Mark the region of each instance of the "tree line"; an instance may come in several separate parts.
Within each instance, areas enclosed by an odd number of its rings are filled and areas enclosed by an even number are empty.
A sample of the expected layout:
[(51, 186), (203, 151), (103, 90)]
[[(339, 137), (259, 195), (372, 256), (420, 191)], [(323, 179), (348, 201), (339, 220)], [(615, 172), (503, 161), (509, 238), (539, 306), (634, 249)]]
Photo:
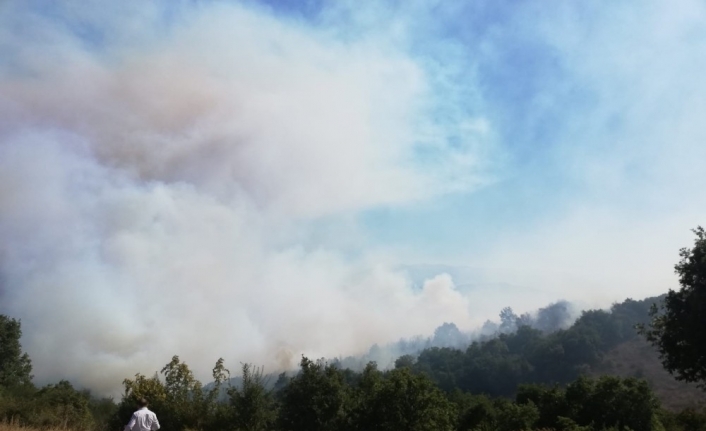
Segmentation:
[(0, 421), (4, 421), (42, 428), (66, 428), (92, 430), (104, 429), (115, 413), (116, 405), (112, 399), (93, 397), (89, 391), (76, 390), (68, 381), (62, 381), (39, 388), (32, 383), (32, 365), (29, 356), (23, 352), (20, 344), (21, 332), (21, 325), (19, 321), (0, 314)]
[(659, 298), (615, 304), (610, 311), (595, 310), (584, 312), (570, 328), (549, 332), (522, 323), (524, 319), (505, 308), (501, 314), (503, 324), (516, 330), (473, 343), (463, 349), (429, 347), (416, 357), (408, 355), (397, 358), (394, 369), (381, 370), (371, 361), (360, 373), (341, 367), (339, 363), (302, 357), (297, 375), (280, 374), (272, 386), (261, 369), (245, 363), (240, 369), (240, 383), (233, 386), (223, 360), (219, 358), (212, 371), (212, 382), (204, 386), (177, 355), (152, 377), (140, 374), (124, 381), (124, 393), (119, 401), (96, 398), (64, 381), (39, 388), (33, 385), (31, 360), (20, 346), (21, 322), (0, 314), (0, 419), (34, 427), (105, 431), (117, 431), (128, 421), (138, 398), (148, 398), (165, 429), (179, 431), (195, 430), (300, 431), (375, 431), (380, 430), (441, 431), (554, 429), (570, 431), (615, 430), (650, 431), (672, 430), (685, 431), (706, 430), (706, 413), (690, 409), (678, 413), (665, 411), (644, 379), (607, 376), (594, 379), (585, 376), (586, 369), (600, 362), (604, 354), (617, 345), (642, 335), (658, 349), (663, 365), (678, 379), (706, 385), (706, 232), (699, 227), (694, 247), (683, 249), (676, 269), (682, 287)]
[[(410, 366), (413, 370), (430, 376), (437, 385), (448, 393), (456, 389), (467, 392), (510, 397), (514, 396), (519, 385), (534, 383), (552, 385), (556, 384), (563, 385), (573, 381), (592, 367), (600, 363), (605, 354), (619, 344), (638, 337), (636, 326), (650, 322), (649, 311), (653, 303), (663, 300), (659, 297), (638, 301), (630, 299), (612, 306), (610, 310), (592, 310), (583, 312), (571, 327), (551, 332), (545, 332), (524, 324), (511, 333), (502, 333), (489, 340), (472, 342), (466, 349), (444, 348), (431, 348), (423, 350), (417, 358), (407, 355), (399, 358), (396, 364)], [(518, 318), (506, 316), (506, 321)]]
[(185, 364), (175, 357), (162, 371), (162, 378), (139, 376), (125, 381), (125, 391), (114, 426), (118, 426), (131, 415), (135, 400), (142, 397), (150, 399), (165, 428), (182, 430), (193, 429), (223, 429), (257, 431), (275, 430), (288, 431), (391, 431), (395, 430), (444, 431), (490, 429), (504, 431), (537, 429), (578, 430), (630, 429), (634, 431), (664, 430), (663, 422), (676, 426), (670, 429), (681, 429), (680, 415), (672, 415), (660, 409), (659, 403), (645, 382), (634, 378), (602, 377), (596, 380), (583, 377), (565, 387), (538, 385), (520, 385), (514, 398), (498, 397), (464, 392), (458, 389), (446, 394), (430, 377), (407, 366), (381, 372), (372, 362), (360, 373), (339, 368), (323, 360), (313, 361), (305, 357), (301, 360), (299, 373), (289, 378), (282, 374), (271, 390), (267, 390), (262, 372), (247, 364), (242, 367), (242, 385), (227, 388), (225, 400), (219, 401), (218, 396), (228, 375), (220, 359), (216, 364), (213, 375), (215, 383), (206, 392)]
[(360, 372), (342, 368), (335, 362), (302, 358), (298, 373), (290, 377), (281, 373), (274, 382), (268, 382), (262, 370), (249, 364), (241, 365), (238, 385), (231, 385), (230, 373), (221, 359), (217, 361), (212, 371), (212, 382), (204, 386), (196, 377), (190, 367), (176, 356), (152, 377), (140, 374), (123, 381), (124, 393), (120, 400), (98, 399), (64, 381), (40, 388), (32, 386), (31, 360), (21, 350), (19, 321), (0, 316), (0, 383), (0, 417), (30, 426), (115, 431), (123, 427), (134, 410), (137, 399), (146, 397), (166, 430), (330, 431), (385, 430), (497, 430), (504, 431), (538, 429), (573, 430), (706, 430), (706, 414), (694, 411), (673, 413), (663, 410), (646, 381), (633, 378), (604, 377), (591, 379), (581, 375), (581, 365), (589, 363), (612, 345), (636, 336), (629, 328), (635, 321), (649, 319), (645, 301), (627, 301), (613, 307), (611, 312), (588, 311), (569, 329), (548, 334), (522, 325), (516, 332), (472, 344), (465, 350), (430, 348), (416, 358), (405, 356), (398, 359), (393, 370), (379, 370), (373, 361)]

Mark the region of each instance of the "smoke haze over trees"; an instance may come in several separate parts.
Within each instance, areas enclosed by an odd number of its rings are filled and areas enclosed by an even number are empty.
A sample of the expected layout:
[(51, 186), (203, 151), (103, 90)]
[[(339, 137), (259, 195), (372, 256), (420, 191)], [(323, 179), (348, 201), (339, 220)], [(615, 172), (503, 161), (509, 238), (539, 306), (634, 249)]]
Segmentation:
[(373, 345), (365, 355), (333, 359), (340, 367), (361, 370), (371, 360), (384, 369), (392, 367), (397, 359), (401, 356), (409, 355), (416, 356), (424, 349), (433, 348), (464, 348), (473, 341), (482, 340), (494, 337), (502, 333), (512, 333), (522, 326), (527, 326), (538, 330), (543, 333), (551, 333), (570, 326), (579, 314), (576, 307), (565, 301), (560, 301), (541, 308), (535, 312), (517, 316), (510, 307), (503, 308), (499, 314), (499, 320), (494, 321), (488, 320), (481, 327), (471, 331), (462, 331), (452, 322), (446, 322), (435, 329), (432, 336), (427, 338), (419, 336), (384, 345)]
[(425, 347), (418, 355), (398, 357), (393, 370), (382, 371), (373, 361), (356, 371), (343, 367), (341, 362), (301, 358), (298, 373), (265, 376), (260, 368), (245, 363), (233, 380), (222, 358), (215, 362), (210, 383), (202, 385), (190, 367), (176, 355), (154, 376), (139, 374), (124, 380), (124, 394), (116, 406), (112, 400), (93, 397), (89, 392), (76, 390), (67, 380), (36, 389), (31, 382), (29, 359), (21, 350), (19, 322), (3, 316), (1, 334), (4, 370), (15, 370), (12, 379), (6, 374), (0, 389), (0, 417), (31, 426), (57, 426), (80, 430), (108, 431), (126, 424), (139, 398), (148, 397), (164, 428), (178, 431), (231, 429), (244, 430), (326, 430), (361, 431), (402, 429), (464, 431), (481, 427), (506, 431), (523, 429), (592, 430), (614, 429), (687, 431), (706, 426), (706, 414), (687, 408), (676, 412), (663, 409), (649, 380), (605, 375), (596, 379), (585, 376), (586, 371), (604, 364), (608, 351), (637, 339), (636, 325), (650, 321), (649, 306), (664, 299), (660, 297), (640, 301), (626, 300), (608, 310), (586, 310), (569, 326), (557, 317), (566, 316), (567, 303), (552, 304), (525, 318), (532, 322), (562, 322), (559, 326), (545, 331), (525, 325), (500, 333), (503, 323), (522, 321), (505, 307), (495, 334), (488, 334), (464, 346), (462, 333), (452, 324), (441, 325), (428, 343), (459, 344), (455, 347)]
[(118, 431), (142, 395), (149, 398), (168, 431), (518, 431), (706, 431), (706, 344), (706, 231), (698, 227), (693, 247), (683, 249), (674, 274), (674, 259), (706, 212), (706, 0), (606, 0), (546, 2), (539, 0), (149, 0), (0, 0), (0, 431)]
[[(671, 256), (706, 210), (706, 201), (698, 198), (706, 187), (703, 113), (704, 85), (704, 4), (698, 0), (568, 3), (549, 9), (536, 2), (489, 1), (337, 2), (231, 1), (74, 1), (0, 1), (0, 266), (0, 313), (23, 320), (24, 347), (32, 358), (36, 383), (47, 384), (62, 378), (104, 394), (115, 393), (123, 376), (158, 367), (177, 350), (204, 382), (213, 357), (235, 357), (273, 369), (296, 367), (299, 356), (343, 358), (417, 336), (432, 337), (440, 324), (452, 322), (466, 335), (508, 305), (514, 309), (500, 325), (508, 332), (530, 311), (563, 298), (582, 308), (604, 307), (623, 298), (656, 295), (672, 284)], [(439, 347), (461, 340), (450, 326), (437, 335)], [(412, 274), (414, 265), (434, 270), (419, 279)]]

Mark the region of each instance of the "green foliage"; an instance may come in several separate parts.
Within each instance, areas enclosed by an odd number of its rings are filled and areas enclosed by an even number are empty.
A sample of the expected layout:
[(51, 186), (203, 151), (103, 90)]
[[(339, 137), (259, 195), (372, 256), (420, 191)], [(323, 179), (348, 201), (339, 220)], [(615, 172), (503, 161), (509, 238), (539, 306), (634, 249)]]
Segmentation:
[(21, 325), (19, 321), (0, 314), (0, 387), (11, 387), (19, 385), (31, 385), (31, 381), (32, 377), (31, 373), (32, 369), (30, 358), (27, 354), (22, 352), (20, 341), (21, 335)]
[(661, 411), (660, 418), (666, 429), (678, 431), (706, 431), (706, 411), (689, 408), (678, 413), (662, 412)]
[(270, 391), (266, 389), (262, 369), (254, 368), (249, 364), (242, 364), (242, 384), (240, 388), (233, 387), (228, 390), (229, 401), (231, 408), (229, 412), (230, 422), (236, 431), (265, 431), (273, 429), (277, 416), (275, 401)]
[(53, 385), (49, 385), (39, 390), (34, 399), (35, 406), (35, 410), (37, 417), (33, 420), (34, 424), (44, 427), (58, 427), (84, 430), (93, 428), (94, 424), (92, 415), (90, 409), (90, 398), (84, 393), (77, 391), (68, 381), (61, 381), (57, 384)]
[(591, 425), (598, 428), (629, 428), (634, 431), (653, 431), (658, 423), (655, 419), (659, 409), (659, 404), (645, 381), (632, 378), (623, 379), (610, 376), (605, 376), (593, 381), (583, 377), (566, 387), (565, 396), (568, 412), (567, 416), (574, 420), (578, 424), (584, 426)]
[(156, 412), (162, 426), (173, 426), (172, 421), (171, 409), (167, 404), (165, 387), (155, 372), (153, 377), (149, 378), (141, 374), (136, 374), (134, 379), (125, 379), (123, 382), (124, 392), (116, 413), (112, 419), (110, 425), (110, 429), (122, 429), (128, 422), (131, 416), (136, 409), (137, 403), (140, 398), (144, 398), (148, 400), (150, 404), (150, 408)]
[[(455, 392), (451, 396), (459, 411), (457, 430), (462, 431), (483, 429), (502, 430), (549, 429), (560, 431), (581, 431), (613, 429), (640, 431), (661, 431), (665, 428), (659, 418), (664, 414), (651, 391), (645, 382), (629, 378), (604, 377), (594, 380), (583, 377), (563, 389), (557, 386), (524, 385), (519, 388), (515, 403), (503, 398), (493, 400), (485, 396), (472, 395)], [(676, 418), (670, 423), (677, 423)]]
[[(151, 409), (157, 413), (164, 428), (177, 430), (290, 431), (306, 430), (381, 431), (403, 430), (418, 431), (486, 430), (509, 431), (536, 429), (553, 429), (559, 431), (631, 430), (636, 431), (701, 431), (706, 421), (701, 413), (687, 412), (675, 415), (660, 411), (653, 394), (644, 381), (606, 377), (595, 380), (582, 377), (562, 389), (558, 386), (521, 385), (514, 400), (471, 394), (455, 388), (447, 395), (428, 377), (408, 366), (381, 373), (372, 362), (360, 374), (318, 361), (302, 358), (300, 373), (290, 379), (280, 375), (277, 394), (268, 390), (261, 370), (247, 364), (242, 367), (242, 384), (227, 390), (227, 403), (220, 402), (218, 395), (230, 375), (220, 359), (213, 369), (214, 383), (204, 388), (189, 368), (175, 356), (161, 371), (162, 379), (156, 374), (150, 378), (140, 374), (125, 380), (125, 393), (112, 423), (107, 427), (96, 419), (110, 414), (116, 409), (111, 399), (95, 400), (86, 392), (77, 391), (67, 382), (47, 386), (38, 391), (26, 386), (19, 386), (28, 392), (26, 397), (9, 397), (6, 389), (0, 390), (0, 408), (14, 410), (21, 423), (41, 427), (57, 427), (81, 430), (115, 430), (123, 427), (134, 409), (136, 400), (144, 397), (151, 401)], [(473, 347), (490, 355), (523, 356), (527, 344), (544, 338), (531, 330), (523, 329), (516, 338), (505, 338), (504, 342), (478, 344)]]
[(540, 416), (538, 408), (530, 401), (524, 404), (514, 403), (502, 398), (495, 401), (495, 405), (497, 430), (504, 431), (530, 430), (534, 428)]
[(10, 389), (0, 387), (0, 421), (7, 422), (15, 422), (23, 424), (30, 423), (34, 416), (33, 400), (36, 390), (33, 386), (24, 385)]
[(212, 425), (208, 422), (215, 419), (215, 413), (218, 409), (217, 400), (222, 383), (227, 380), (228, 372), (223, 366), (223, 360), (219, 358), (213, 371), (214, 384), (208, 391), (204, 390), (202, 384), (194, 376), (187, 364), (180, 361), (179, 356), (174, 356), (171, 361), (162, 368), (161, 373), (164, 377), (163, 383), (157, 374), (150, 378), (138, 373), (134, 379), (125, 379), (123, 383), (124, 387), (124, 395), (118, 407), (118, 412), (113, 420), (112, 425), (118, 427), (127, 423), (140, 398), (146, 398), (150, 403), (150, 408), (157, 414), (161, 424), (165, 429), (182, 430), (189, 429), (200, 430)]
[(681, 287), (678, 291), (669, 290), (661, 308), (654, 306), (651, 312), (652, 320), (648, 326), (643, 325), (641, 329), (645, 336), (659, 351), (664, 367), (679, 380), (698, 383), (701, 387), (706, 389), (706, 321), (706, 232), (701, 226), (694, 230), (696, 238), (693, 248), (683, 248), (680, 252), (681, 260), (675, 267)]
[(336, 431), (342, 429), (345, 424), (349, 399), (349, 389), (345, 383), (343, 373), (331, 364), (327, 364), (322, 360), (314, 362), (303, 356), (300, 365), (300, 373), (289, 381), (286, 387), (282, 390), (279, 423), (282, 430), (287, 431)]
[[(611, 312), (596, 310), (584, 312), (570, 328), (549, 333), (521, 325), (515, 332), (502, 334), (490, 340), (472, 343), (465, 351), (448, 348), (431, 348), (423, 350), (415, 362), (409, 358), (400, 359), (399, 366), (406, 366), (430, 376), (439, 387), (448, 392), (458, 389), (468, 392), (510, 397), (514, 396), (519, 385), (529, 383), (566, 384), (576, 379), (588, 368), (600, 363), (605, 353), (619, 344), (637, 337), (635, 326), (648, 320), (648, 314), (651, 301), (635, 301), (629, 299), (622, 303), (613, 305)], [(510, 308), (503, 310), (502, 316), (506, 327), (510, 327), (518, 321)]]
[(202, 384), (196, 379), (186, 363), (181, 362), (177, 356), (174, 356), (171, 361), (162, 368), (161, 372), (164, 377), (165, 404), (169, 407), (169, 420), (164, 423), (174, 423), (189, 429), (201, 429), (203, 424), (202, 421), (208, 407), (204, 401), (204, 394)]
[(437, 387), (425, 375), (413, 374), (409, 368), (401, 368), (393, 370), (383, 377), (378, 371), (369, 366), (364, 372), (359, 387), (360, 404), (358, 414), (354, 416), (355, 420), (352, 428), (356, 430), (383, 431), (407, 430), (414, 431), (440, 431), (453, 430), (456, 415), (454, 407)]
[(654, 396), (645, 382), (631, 378), (603, 377), (595, 380), (583, 377), (568, 385), (565, 389), (557, 386), (523, 385), (518, 389), (515, 403), (503, 398), (493, 399), (486, 396), (465, 394), (457, 390), (449, 396), (456, 405), (459, 412), (456, 429), (460, 431), (477, 430), (508, 430), (550, 429), (560, 431), (594, 431), (610, 429), (641, 431), (660, 431), (664, 429), (659, 418), (661, 412)]
[(89, 408), (94, 424), (94, 429), (97, 431), (108, 431), (110, 430), (109, 426), (113, 418), (117, 412), (118, 407), (117, 406), (112, 398), (96, 398), (91, 396), (89, 392), (83, 392), (89, 400)]
[(81, 430), (100, 430), (105, 429), (107, 422), (107, 417), (113, 413), (115, 406), (112, 400), (101, 400), (103, 412), (108, 416), (102, 416), (94, 414), (98, 400), (93, 399), (88, 392), (76, 390), (68, 381), (61, 381), (56, 384), (50, 384), (38, 390), (33, 387), (25, 386), (20, 390), (9, 391), (2, 391), (0, 398), (0, 416), (6, 421), (14, 422), (22, 425), (43, 428), (57, 428)]
[[(19, 322), (2, 316), (0, 353), (8, 368), (0, 370), (4, 382), (0, 387), (0, 419), (19, 421), (23, 425), (93, 431), (114, 431), (125, 426), (139, 398), (147, 398), (165, 430), (226, 431), (425, 431), (478, 430), (509, 431), (539, 429), (566, 431), (628, 430), (635, 431), (706, 431), (706, 414), (689, 410), (676, 414), (662, 411), (651, 390), (644, 381), (628, 378), (605, 377), (595, 380), (580, 376), (585, 369), (601, 361), (604, 353), (621, 343), (636, 338), (635, 325), (649, 322), (648, 301), (628, 301), (612, 306), (611, 312), (587, 311), (569, 328), (552, 332), (534, 329), (522, 323), (531, 318), (515, 315), (510, 308), (503, 311), (503, 328), (509, 332), (485, 341), (472, 343), (467, 349), (427, 348), (417, 357), (403, 356), (396, 361), (394, 370), (382, 371), (370, 362), (361, 373), (341, 369), (335, 364), (301, 358), (299, 374), (289, 378), (283, 372), (270, 390), (261, 370), (249, 364), (243, 365), (241, 383), (234, 387), (223, 388), (231, 376), (220, 358), (212, 370), (213, 383), (203, 386), (189, 367), (176, 356), (151, 378), (141, 374), (124, 381), (124, 394), (118, 406), (110, 399), (95, 399), (64, 381), (37, 390), (31, 383), (29, 358), (21, 352)], [(437, 335), (441, 338), (457, 338), (457, 328), (448, 325)], [(546, 322), (546, 328), (555, 328), (563, 318)]]
[(0, 314), (0, 421), (14, 422), (21, 425), (39, 427), (69, 428), (77, 430), (104, 429), (109, 416), (113, 414), (115, 406), (112, 400), (97, 400), (92, 398), (90, 393), (76, 390), (67, 380), (38, 389), (32, 384), (30, 356), (23, 352), (20, 344), (21, 326), (19, 321)]
[[(463, 431), (485, 429), (494, 430), (550, 429), (560, 431), (587, 431), (613, 429), (640, 431), (662, 431), (664, 427), (660, 419), (666, 413), (659, 409), (659, 405), (651, 391), (645, 382), (630, 378), (603, 377), (596, 380), (583, 377), (569, 385), (564, 389), (557, 386), (522, 385), (519, 389), (514, 403), (504, 398), (492, 399), (486, 396), (465, 394), (457, 391), (450, 395), (450, 399), (456, 404), (459, 413), (456, 430)], [(674, 424), (677, 420), (670, 417)]]
[(516, 398), (517, 403), (522, 404), (532, 404), (537, 406), (539, 414), (536, 424), (538, 428), (565, 429), (570, 426), (567, 421), (572, 413), (566, 400), (564, 391), (557, 386), (548, 387), (537, 385), (522, 385), (518, 390)]
[(413, 367), (415, 362), (415, 358), (411, 355), (404, 355), (395, 360), (395, 368), (409, 368)]
[(484, 395), (474, 395), (456, 390), (448, 398), (456, 405), (457, 417), (456, 421), (457, 425), (456, 430), (463, 431), (482, 429), (497, 429), (496, 419), (498, 415), (494, 404), (490, 398)]

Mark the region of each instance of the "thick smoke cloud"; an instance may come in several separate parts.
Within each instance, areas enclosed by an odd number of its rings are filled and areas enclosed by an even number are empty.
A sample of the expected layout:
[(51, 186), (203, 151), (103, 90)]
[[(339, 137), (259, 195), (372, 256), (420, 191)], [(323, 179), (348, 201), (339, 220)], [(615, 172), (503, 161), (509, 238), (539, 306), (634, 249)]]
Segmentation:
[[(356, 240), (355, 221), (337, 223), (334, 238), (312, 242), (310, 225), (323, 217), (342, 217), (373, 206), (402, 204), (473, 184), (472, 153), (460, 149), (431, 167), (418, 164), (417, 151), (443, 143), (443, 135), (420, 142), (413, 137), (435, 127), (425, 119), (432, 104), (433, 82), (422, 65), (381, 39), (341, 42), (325, 33), (239, 6), (214, 5), (190, 8), (168, 23), (160, 22), (162, 11), (64, 8), (57, 12), (67, 22), (27, 10), (20, 4), (6, 4), (0, 26), (3, 60), (0, 65), (0, 263), (2, 282), (0, 311), (23, 319), (24, 345), (33, 358), (38, 382), (66, 378), (104, 393), (114, 391), (124, 377), (157, 369), (176, 353), (203, 372), (221, 355), (232, 361), (253, 361), (272, 369), (292, 366), (301, 354), (328, 356), (356, 354), (373, 344), (430, 332), (446, 319), (466, 329), (477, 323), (468, 313), (469, 304), (446, 275), (433, 278), (417, 291), (403, 273), (385, 269), (388, 257), (376, 253), (352, 256), (322, 244)], [(74, 33), (69, 24), (89, 19), (110, 30), (101, 37)]]
[[(507, 305), (519, 316), (564, 297), (581, 309), (662, 292), (676, 283), (672, 269), (679, 248), (690, 242), (689, 229), (702, 222), (706, 128), (702, 124), (706, 91), (703, 76), (706, 9), (701, 1), (570, 4), (549, 8), (541, 2), (516, 3), (493, 1), (326, 2), (315, 14), (285, 14), (251, 2), (10, 1), (0, 4), (0, 312), (23, 319), (23, 344), (33, 358), (38, 383), (64, 378), (104, 393), (114, 393), (123, 377), (156, 370), (175, 353), (194, 366), (203, 380), (216, 358), (260, 363), (269, 371), (294, 365), (300, 354), (344, 358), (404, 339), (427, 340), (443, 322), (453, 322), (461, 334), (468, 334)], [(383, 247), (367, 236), (377, 229), (360, 220), (374, 211), (432, 210), (455, 214), (432, 222), (451, 224), (443, 230), (412, 217), (397, 233), (415, 238)], [(473, 211), (470, 192), (455, 206), (447, 202), (484, 184), (486, 211)], [(411, 264), (429, 264), (420, 282)]]

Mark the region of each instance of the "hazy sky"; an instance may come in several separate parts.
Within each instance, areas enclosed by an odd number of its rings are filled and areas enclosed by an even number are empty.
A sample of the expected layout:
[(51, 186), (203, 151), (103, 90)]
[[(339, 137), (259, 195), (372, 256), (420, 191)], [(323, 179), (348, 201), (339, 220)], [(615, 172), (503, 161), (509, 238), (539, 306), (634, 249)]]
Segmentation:
[[(139, 371), (150, 374), (178, 353), (204, 377), (220, 355), (236, 369), (238, 361), (254, 361), (270, 370), (293, 365), (301, 354), (332, 357), (365, 351), (370, 345), (430, 332), (446, 320), (470, 330), (507, 304), (522, 312), (561, 298), (599, 307), (630, 296), (642, 298), (676, 287), (673, 266), (706, 212), (706, 5), (701, 1), (389, 1), (9, 1), (0, 6), (0, 312), (22, 319), (25, 347), (33, 358), (38, 383), (64, 378), (105, 393), (115, 391), (122, 379)], [(427, 281), (413, 277), (424, 263)]]

